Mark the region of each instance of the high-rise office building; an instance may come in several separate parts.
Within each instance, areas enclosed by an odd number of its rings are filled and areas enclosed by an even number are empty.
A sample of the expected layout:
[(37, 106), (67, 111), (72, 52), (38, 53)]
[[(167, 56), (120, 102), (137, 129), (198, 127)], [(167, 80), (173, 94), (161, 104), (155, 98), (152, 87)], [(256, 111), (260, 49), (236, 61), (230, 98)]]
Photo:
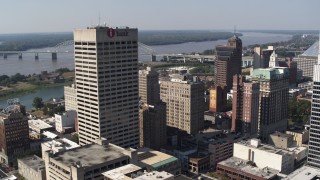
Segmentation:
[(232, 125), (231, 130), (234, 131), (241, 132), (245, 135), (253, 135), (257, 133), (258, 129), (259, 106), (259, 100), (260, 86), (258, 82), (251, 82), (246, 80), (244, 76), (239, 75), (235, 75), (233, 80), (233, 84), (232, 115)]
[(297, 62), (297, 66), (298, 72), (300, 72), (302, 73), (302, 77), (299, 77), (298, 81), (304, 78), (308, 78), (309, 79), (313, 77), (314, 69), (314, 65), (318, 64), (319, 45), (319, 41), (317, 42), (316, 42), (302, 54), (297, 57), (296, 57), (292, 60)]
[(311, 110), (310, 125), (309, 144), (308, 149), (309, 147), (308, 154), (308, 165), (318, 168), (320, 168), (320, 148), (319, 150), (320, 144), (320, 137), (319, 139), (320, 129), (319, 125), (320, 123), (320, 65), (316, 65), (314, 66), (313, 87), (312, 103)]
[(253, 69), (263, 68), (267, 68), (269, 67), (269, 63), (270, 59), (271, 56), (274, 51), (274, 47), (269, 45), (267, 49), (263, 49), (260, 47), (256, 47), (254, 48), (253, 61)]
[(227, 102), (227, 93), (224, 88), (225, 87), (218, 86), (214, 86), (209, 89), (210, 94), (210, 98), (209, 111), (212, 112), (221, 112), (225, 110)]
[(148, 147), (154, 149), (159, 150), (164, 147), (165, 147), (167, 141), (166, 128), (166, 104), (162, 102), (155, 105), (142, 104), (140, 107), (140, 147)]
[(160, 100), (160, 94), (159, 75), (153, 68), (148, 66), (146, 70), (139, 70), (139, 84), (140, 106), (140, 147), (148, 147), (154, 149), (158, 149), (158, 150), (166, 145), (166, 104)]
[(78, 125), (80, 145), (88, 144), (93, 142), (99, 138), (107, 138), (109, 142), (122, 147), (137, 147), (139, 144), (139, 109), (138, 78), (138, 30), (129, 28), (117, 28), (103, 27), (100, 26), (96, 27), (91, 27), (74, 31), (75, 53), (75, 80), (77, 99)]
[(170, 81), (161, 81), (160, 86), (160, 94), (161, 100), (165, 102), (167, 107), (167, 126), (174, 127), (179, 129), (185, 131), (190, 134), (198, 133), (199, 130), (202, 130), (204, 122), (204, 84), (198, 81), (195, 77), (193, 81), (177, 79), (173, 79)]
[(77, 101), (76, 88), (74, 84), (70, 85), (72, 86), (65, 86), (64, 89), (65, 108), (66, 111), (72, 110), (77, 111)]
[(269, 66), (270, 68), (274, 67), (278, 67), (279, 65), (277, 55), (275, 52), (276, 51), (273, 51), (270, 57)]
[(26, 115), (26, 111), (24, 106), (18, 104), (12, 105), (7, 108), (3, 113), (0, 113), (0, 162), (6, 164), (10, 166), (16, 166), (18, 157), (23, 155), (30, 148), (29, 139), (29, 132), (28, 119)]
[(159, 75), (156, 71), (151, 68), (153, 67), (147, 67), (147, 69), (145, 70), (139, 70), (139, 93), (140, 101), (141, 101), (150, 105), (153, 105), (160, 102), (160, 92)]
[(278, 67), (274, 68), (256, 69), (252, 72), (252, 82), (260, 82), (259, 113), (258, 134), (263, 142), (267, 142), (270, 134), (276, 131), (285, 131), (287, 128), (288, 108), (289, 92), (289, 78), (290, 76), (288, 68)]
[(237, 74), (241, 74), (242, 64), (242, 43), (241, 39), (235, 36), (232, 36), (228, 41), (227, 45), (220, 45), (216, 46), (216, 54), (217, 58), (215, 64), (215, 85), (220, 86), (226, 86), (226, 90), (228, 93), (232, 87), (233, 76)]

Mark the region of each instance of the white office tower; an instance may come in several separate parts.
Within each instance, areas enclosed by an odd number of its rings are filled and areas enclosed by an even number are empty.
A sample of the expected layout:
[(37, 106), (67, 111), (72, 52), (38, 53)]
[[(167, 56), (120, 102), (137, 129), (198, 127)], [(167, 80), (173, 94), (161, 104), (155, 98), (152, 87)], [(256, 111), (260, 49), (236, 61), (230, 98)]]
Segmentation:
[(98, 138), (107, 138), (108, 141), (122, 147), (137, 147), (139, 144), (139, 114), (138, 75), (138, 30), (129, 28), (119, 28), (101, 27), (89, 27), (86, 29), (79, 29), (74, 31), (75, 53), (75, 79), (76, 84), (79, 138), (80, 146), (94, 142)]
[(307, 161), (308, 165), (318, 168), (320, 168), (320, 135), (320, 84), (320, 65), (316, 65), (314, 66), (313, 85), (312, 105), (311, 108), (310, 126), (309, 143), (309, 148), (308, 157)]
[(279, 66), (277, 56), (278, 55), (274, 52), (276, 51), (273, 51), (270, 57), (269, 66), (270, 68), (277, 67)]

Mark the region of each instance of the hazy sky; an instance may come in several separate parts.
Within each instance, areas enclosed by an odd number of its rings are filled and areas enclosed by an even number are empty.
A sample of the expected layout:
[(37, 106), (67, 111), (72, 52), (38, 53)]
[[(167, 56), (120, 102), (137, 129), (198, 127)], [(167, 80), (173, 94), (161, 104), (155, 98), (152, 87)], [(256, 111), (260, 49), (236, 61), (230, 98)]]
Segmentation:
[(111, 26), (123, 26), (136, 27), (141, 30), (188, 29), (228, 29), (232, 30), (234, 25), (239, 29), (301, 29), (320, 30), (320, 0), (5, 0), (0, 3), (0, 33), (46, 32), (70, 32), (77, 28), (81, 28), (98, 24), (99, 20), (99, 12), (101, 17), (101, 23), (105, 22)]

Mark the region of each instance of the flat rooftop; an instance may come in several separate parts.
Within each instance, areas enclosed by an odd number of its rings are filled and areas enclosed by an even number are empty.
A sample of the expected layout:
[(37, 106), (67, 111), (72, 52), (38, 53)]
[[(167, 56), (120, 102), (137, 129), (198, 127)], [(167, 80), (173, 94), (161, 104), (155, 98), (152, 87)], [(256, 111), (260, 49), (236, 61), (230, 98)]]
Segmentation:
[(69, 150), (74, 148), (81, 147), (78, 144), (72, 141), (65, 138), (61, 138), (63, 139), (57, 139), (50, 141), (44, 142), (43, 145), (47, 146), (49, 148), (54, 151), (54, 153), (58, 152), (63, 149), (65, 150)]
[(51, 125), (47, 123), (42, 120), (38, 119), (39, 120), (28, 120), (28, 124), (30, 128), (46, 129), (51, 128), (53, 127)]
[(31, 156), (29, 156), (18, 160), (22, 162), (30, 168), (32, 168), (34, 170), (38, 171), (39, 167), (40, 169), (44, 169), (45, 167), (45, 162), (39, 157), (35, 155)]
[(232, 157), (218, 163), (218, 165), (221, 165), (234, 169), (250, 174), (268, 179), (269, 178), (271, 178), (279, 173), (280, 172), (276, 170), (271, 168), (266, 167), (262, 169), (259, 168), (251, 165), (250, 164), (248, 161), (238, 158), (234, 157)]
[(141, 163), (141, 167), (150, 166), (154, 168), (157, 168), (165, 164), (173, 162), (178, 160), (178, 159), (170, 155), (164, 153), (147, 148), (141, 148), (137, 150), (138, 154), (138, 161), (140, 165)]
[(281, 132), (276, 131), (276, 132), (273, 133), (269, 136), (276, 136), (284, 138), (288, 138), (293, 137), (292, 135), (283, 133)]
[(70, 166), (77, 162), (81, 162), (82, 167), (92, 166), (104, 163), (108, 161), (110, 161), (115, 160), (119, 158), (125, 157), (128, 155), (123, 154), (124, 149), (108, 144), (110, 145), (103, 146), (96, 144), (89, 144), (87, 145), (65, 151), (59, 152), (53, 155), (52, 159), (62, 163), (67, 166)]
[(117, 180), (123, 180), (127, 174), (133, 173), (138, 171), (142, 169), (140, 167), (133, 164), (128, 164), (124, 166), (121, 166), (121, 167), (108, 171), (107, 171), (101, 174), (104, 176), (110, 179)]
[(309, 166), (302, 166), (302, 167), (296, 170), (287, 176), (288, 177), (282, 178), (285, 180), (308, 180), (319, 179), (320, 177), (320, 170)]
[(133, 179), (136, 180), (158, 180), (171, 178), (173, 179), (174, 177), (175, 176), (169, 173), (164, 171), (159, 172), (157, 171), (152, 171), (154, 172), (147, 173), (142, 175), (135, 178)]
[(277, 147), (265, 144), (261, 144), (257, 147), (256, 147), (252, 145), (251, 146), (251, 141), (250, 141), (251, 139), (247, 140), (243, 140), (236, 143), (234, 144), (238, 144), (242, 145), (255, 149), (257, 149), (265, 151), (271, 153), (282, 155), (289, 153), (292, 153), (288, 150), (282, 149), (281, 148), (277, 148)]

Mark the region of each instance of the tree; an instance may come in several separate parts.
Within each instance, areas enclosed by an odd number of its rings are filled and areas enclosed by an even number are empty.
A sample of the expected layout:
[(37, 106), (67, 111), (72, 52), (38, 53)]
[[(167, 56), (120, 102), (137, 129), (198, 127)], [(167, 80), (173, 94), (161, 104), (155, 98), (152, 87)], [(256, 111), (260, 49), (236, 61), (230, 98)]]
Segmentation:
[(309, 120), (309, 116), (311, 111), (311, 102), (306, 100), (296, 100), (295, 98), (291, 98), (289, 101), (288, 108), (288, 115), (289, 119), (291, 119), (294, 124), (304, 124)]
[(45, 106), (44, 105), (42, 98), (38, 97), (35, 97), (33, 100), (32, 106), (37, 109), (40, 109)]

